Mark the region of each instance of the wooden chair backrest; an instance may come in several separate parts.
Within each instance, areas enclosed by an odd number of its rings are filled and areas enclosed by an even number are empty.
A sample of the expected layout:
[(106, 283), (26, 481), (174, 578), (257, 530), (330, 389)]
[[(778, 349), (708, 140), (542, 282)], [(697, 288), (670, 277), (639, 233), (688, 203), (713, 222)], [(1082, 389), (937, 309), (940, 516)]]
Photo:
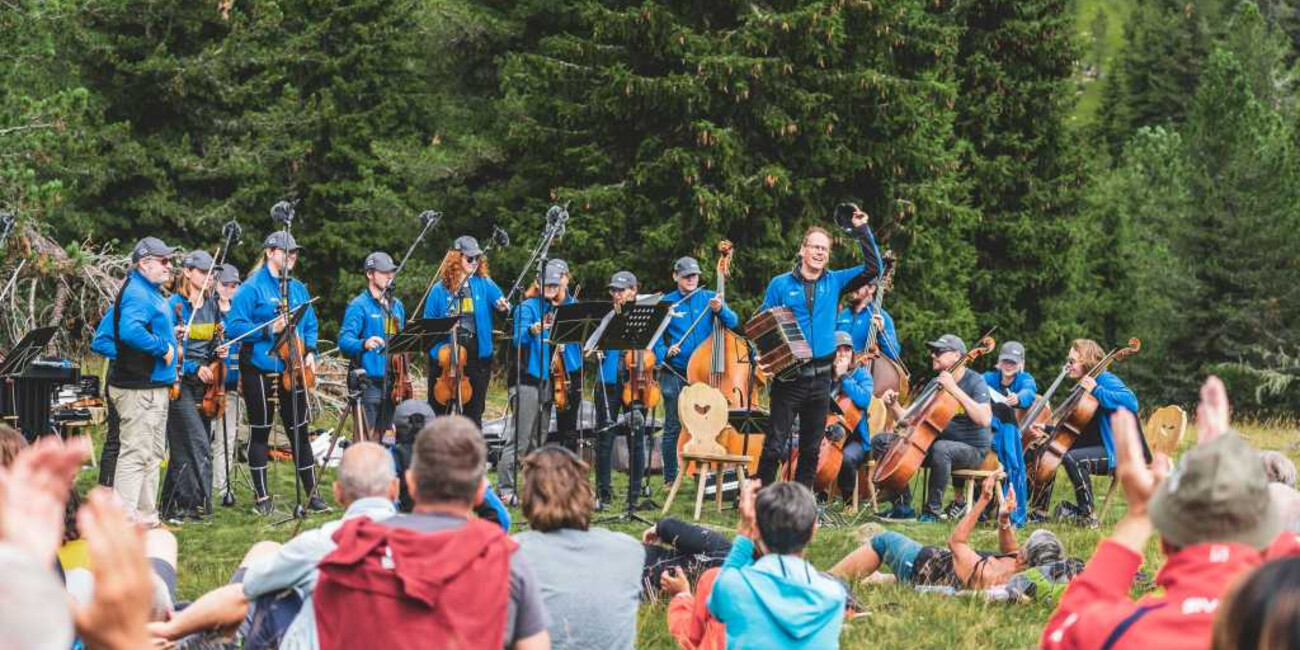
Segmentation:
[(1163, 453), (1172, 458), (1176, 456), (1177, 451), (1187, 429), (1188, 417), (1185, 411), (1177, 405), (1168, 405), (1154, 411), (1145, 424), (1143, 432), (1150, 450), (1154, 453)]

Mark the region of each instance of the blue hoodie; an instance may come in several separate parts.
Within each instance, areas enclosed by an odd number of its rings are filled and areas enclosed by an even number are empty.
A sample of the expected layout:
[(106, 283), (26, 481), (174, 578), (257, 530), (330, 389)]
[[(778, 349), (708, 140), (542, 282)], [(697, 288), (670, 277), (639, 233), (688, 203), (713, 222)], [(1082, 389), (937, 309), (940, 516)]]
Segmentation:
[[(992, 423), (992, 446), (1008, 476), (1007, 488), (1015, 491), (1016, 509), (1011, 515), (1011, 521), (1018, 528), (1026, 523), (1028, 505), (1030, 498), (1023, 450), (1017, 421), (1003, 422), (995, 413)], [(1030, 409), (1037, 396), (1037, 385), (1032, 375), (1023, 371), (1017, 373), (1009, 386), (1004, 386), (1001, 373), (995, 369), (982, 373), (989, 389), (1005, 396), (1016, 395), (1019, 409)]]
[(179, 347), (174, 331), (175, 323), (173, 315), (158, 285), (151, 283), (138, 270), (133, 270), (128, 276), (115, 309), (110, 309), (101, 323), (101, 328), (107, 326), (106, 334), (112, 346), (101, 343), (99, 350), (111, 351), (115, 362), (108, 380), (110, 385), (125, 388), (152, 388), (169, 386), (176, 380), (176, 366), (165, 361), (168, 351), (177, 352)]
[[(677, 289), (664, 295), (660, 303), (670, 305), (670, 320), (663, 334), (654, 346), (653, 350), (659, 363), (665, 363), (685, 376), (690, 358), (695, 350), (712, 334), (711, 317), (701, 315), (711, 310), (709, 303), (717, 292), (705, 289), (698, 289), (686, 297)], [(739, 323), (739, 316), (724, 301), (723, 306), (717, 315), (726, 329), (735, 329)], [(673, 345), (679, 346), (679, 353), (671, 358), (666, 359), (667, 349)]]
[(1091, 394), (1099, 402), (1099, 408), (1093, 419), (1100, 419), (1099, 429), (1108, 458), (1108, 467), (1115, 467), (1117, 461), (1111, 424), (1109, 416), (1119, 409), (1126, 409), (1136, 417), (1139, 407), (1138, 401), (1134, 393), (1113, 373), (1105, 370), (1096, 379), (1096, 385)]
[(803, 277), (797, 274), (802, 264), (793, 271), (776, 276), (769, 282), (760, 311), (782, 306), (790, 308), (805, 338), (810, 343), (813, 359), (827, 359), (834, 354), (838, 312), (838, 301), (846, 286), (861, 275), (865, 275), (867, 280), (875, 279), (882, 267), (880, 255), (873, 236), (868, 228), (862, 227), (865, 238), (861, 245), (866, 264), (840, 270), (825, 270), (814, 283), (811, 310), (805, 294)]
[(376, 335), (386, 341), (401, 330), (406, 315), (401, 300), (394, 300), (391, 310), (391, 322), (381, 304), (373, 296), (367, 288), (350, 302), (345, 312), (338, 343), (341, 351), (361, 367), (369, 380), (384, 381), (387, 368), (387, 359), (384, 349), (366, 350), (363, 343)]
[(859, 366), (841, 378), (839, 384), (839, 391), (848, 396), (854, 406), (860, 410), (862, 416), (855, 431), (865, 445), (870, 439), (869, 420), (868, 413), (873, 396), (874, 386), (874, 381), (872, 376), (865, 367)]
[(738, 535), (717, 577), (707, 605), (711, 614), (726, 626), (727, 650), (789, 650), (838, 648), (846, 604), (846, 594), (839, 583), (820, 574), (810, 563), (796, 556), (782, 555), (766, 555), (757, 561), (753, 559), (754, 543), (745, 536)]
[(528, 375), (538, 380), (550, 379), (552, 347), (548, 341), (549, 329), (543, 328), (539, 334), (534, 334), (531, 330), (532, 325), (542, 320), (551, 310), (550, 303), (539, 296), (525, 300), (517, 307), (513, 340), (515, 346), (521, 349), (527, 363), (526, 367)]
[[(837, 318), (836, 327), (837, 331), (846, 331), (852, 336), (855, 354), (864, 352), (868, 345), (868, 337), (872, 320), (872, 309), (868, 308), (856, 313), (851, 306), (841, 310)], [(901, 352), (901, 347), (898, 341), (894, 321), (889, 313), (882, 307), (880, 311), (884, 325), (877, 333), (877, 341), (884, 356), (897, 361)]]
[[(489, 277), (473, 276), (466, 281), (470, 297), (470, 304), (462, 306), (462, 314), (472, 311), (477, 334), (477, 359), (490, 359), (493, 353), (492, 318), (496, 308), (496, 302), (504, 296), (497, 284)], [(454, 297), (444, 283), (440, 281), (431, 290), (425, 304), (423, 318), (437, 318), (450, 316), (453, 312)], [(430, 352), (431, 358), (436, 360), (438, 351), (447, 342), (443, 341), (436, 345)]]
[[(281, 300), (279, 279), (271, 274), (269, 267), (263, 266), (246, 282), (241, 285), (232, 300), (232, 305), (226, 319), (227, 338), (237, 338), (270, 321), (278, 315)], [(246, 361), (262, 372), (283, 372), (285, 366), (271, 348), (277, 337), (270, 326), (264, 326), (257, 332), (241, 340), (242, 346), (241, 354), (247, 357)], [(297, 331), (308, 353), (314, 353), (317, 345), (318, 325), (314, 307), (308, 306), (298, 322)], [(289, 289), (290, 308), (295, 309), (311, 299), (307, 288), (299, 280), (291, 279)]]

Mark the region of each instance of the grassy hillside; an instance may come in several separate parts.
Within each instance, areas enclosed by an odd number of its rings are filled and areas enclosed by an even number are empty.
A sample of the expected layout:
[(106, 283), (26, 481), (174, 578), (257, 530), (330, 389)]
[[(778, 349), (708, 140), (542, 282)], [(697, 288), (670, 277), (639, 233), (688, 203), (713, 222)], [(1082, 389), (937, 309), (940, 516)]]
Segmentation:
[(1073, 119), (1076, 124), (1081, 125), (1090, 121), (1097, 112), (1101, 98), (1101, 81), (1110, 71), (1115, 56), (1124, 44), (1124, 27), (1136, 0), (1075, 0), (1075, 21), (1080, 51), (1079, 65), (1076, 69), (1076, 80), (1079, 91), (1078, 100)]

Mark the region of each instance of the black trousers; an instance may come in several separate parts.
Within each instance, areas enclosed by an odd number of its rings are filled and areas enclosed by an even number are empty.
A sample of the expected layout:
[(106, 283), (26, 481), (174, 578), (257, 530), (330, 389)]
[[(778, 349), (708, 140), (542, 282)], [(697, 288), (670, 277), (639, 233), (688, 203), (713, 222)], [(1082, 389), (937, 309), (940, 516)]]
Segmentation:
[(567, 404), (565, 409), (556, 409), (555, 413), (556, 423), (555, 441), (574, 451), (578, 451), (577, 447), (580, 409), (582, 401), (582, 394), (581, 373), (566, 373), (567, 387)]
[[(598, 495), (607, 500), (612, 494), (611, 481), (614, 440), (619, 435), (627, 435), (629, 455), (629, 481), (628, 504), (634, 503), (640, 492), (646, 463), (645, 424), (645, 409), (638, 403), (630, 407), (622, 403), (622, 386), (618, 384), (600, 384), (596, 395), (595, 406), (598, 435), (596, 465)], [(625, 411), (629, 415), (625, 426), (610, 426)]]
[(120, 440), (121, 418), (109, 394), (111, 387), (106, 386), (104, 396), (107, 407), (106, 419), (107, 423), (107, 432), (103, 447), (101, 451), (98, 484), (105, 487), (113, 487), (117, 461), (120, 453)]
[(830, 400), (831, 380), (830, 369), (812, 375), (798, 376), (789, 381), (774, 380), (771, 391), (771, 433), (766, 436), (757, 473), (765, 486), (775, 482), (779, 463), (783, 461), (791, 443), (794, 416), (799, 417), (798, 460), (794, 481), (813, 487)]
[(395, 406), (391, 398), (391, 386), (385, 386), (385, 382), (364, 379), (362, 383), (361, 404), (367, 430), (371, 440), (378, 441), (382, 440), (384, 434), (391, 425)]
[(187, 376), (181, 382), (179, 398), (170, 402), (166, 430), (169, 452), (168, 465), (163, 484), (160, 511), (164, 519), (183, 513), (196, 511), (211, 512), (210, 487), (212, 483), (212, 465), (210, 431), (210, 421), (198, 412), (207, 385), (192, 376)]
[[(466, 362), (465, 373), (470, 382), (471, 390), (470, 398), (463, 403), (461, 414), (475, 422), (481, 429), (487, 391), (492, 369), (492, 358), (476, 358), (471, 354)], [(437, 415), (446, 415), (451, 413), (453, 404), (440, 404), (434, 398), (434, 386), (442, 371), (440, 365), (434, 360), (430, 366), (428, 381), (428, 402)]]
[[(942, 499), (951, 478), (951, 472), (955, 469), (975, 469), (981, 465), (987, 453), (987, 449), (979, 449), (959, 441), (943, 439), (933, 441), (922, 466), (930, 468), (923, 511), (937, 516), (942, 508)], [(878, 461), (882, 459), (899, 436), (892, 433), (881, 433), (871, 437), (872, 456)], [(910, 484), (894, 498), (894, 502), (911, 505), (912, 500)], [(959, 497), (954, 494), (954, 501)]]
[(280, 375), (260, 372), (250, 364), (241, 365), (241, 383), (250, 429), (250, 442), (248, 450), (250, 473), (257, 500), (268, 497), (267, 474), (269, 451), (269, 440), (276, 409), (290, 442), (296, 472), (307, 494), (311, 494), (316, 484), (314, 459), (308, 439), (308, 397), (305, 390), (300, 388), (291, 393), (283, 389)]
[[(1092, 513), (1095, 509), (1095, 497), (1092, 487), (1091, 476), (1110, 473), (1109, 460), (1104, 445), (1071, 448), (1062, 458), (1062, 465), (1073, 486), (1078, 509), (1085, 513)], [(1049, 507), (1054, 485), (1054, 481), (1033, 490), (1031, 507), (1045, 512)]]
[(694, 582), (705, 569), (721, 565), (730, 551), (732, 543), (726, 536), (712, 529), (668, 517), (660, 520), (656, 525), (656, 533), (664, 546), (659, 544), (647, 545), (643, 575), (644, 584), (657, 590), (661, 574), (675, 567), (681, 568)]

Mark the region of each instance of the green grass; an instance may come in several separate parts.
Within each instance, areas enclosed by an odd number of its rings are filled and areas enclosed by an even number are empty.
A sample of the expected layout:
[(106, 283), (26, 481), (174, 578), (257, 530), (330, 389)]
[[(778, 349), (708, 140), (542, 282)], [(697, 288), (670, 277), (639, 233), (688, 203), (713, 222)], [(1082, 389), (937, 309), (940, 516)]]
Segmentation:
[[(1101, 102), (1101, 80), (1111, 72), (1114, 58), (1124, 45), (1124, 27), (1132, 10), (1133, 0), (1076, 0), (1075, 24), (1080, 52), (1081, 66), (1076, 72), (1075, 79), (1079, 92), (1077, 104), (1071, 120), (1077, 125), (1083, 125), (1091, 121), (1096, 114)], [(1100, 39), (1095, 38), (1094, 22), (1099, 12), (1105, 16), (1105, 29)], [(1084, 78), (1082, 66), (1092, 64), (1099, 69), (1100, 76)]]
[[(1018, 605), (990, 604), (978, 600), (921, 594), (898, 585), (856, 585), (855, 592), (870, 614), (847, 623), (842, 639), (842, 647), (908, 648), (946, 650), (954, 648), (1000, 650), (1034, 647), (1051, 609), (1047, 604)], [(277, 528), (250, 513), (251, 497), (247, 484), (240, 480), (238, 507), (230, 509), (220, 508), (210, 523), (188, 524), (175, 531), (180, 541), (179, 591), (181, 599), (193, 599), (205, 591), (225, 583), (248, 547), (258, 540), (288, 540), (295, 532), (293, 522)], [(858, 545), (858, 531), (853, 528), (822, 528), (808, 550), (808, 558), (822, 570), (829, 567)], [(1086, 558), (1124, 511), (1119, 493), (1101, 530), (1086, 530), (1063, 525), (1046, 526), (1059, 534), (1069, 554)], [(1294, 426), (1283, 422), (1243, 426), (1243, 431), (1259, 449), (1279, 449), (1295, 460), (1300, 460)], [(652, 650), (676, 648), (666, 629), (665, 605), (656, 603), (642, 606), (638, 626), (638, 648)], [(944, 544), (952, 524), (909, 524), (888, 525), (927, 544)], [(292, 504), (294, 486), (289, 462), (274, 463), (270, 477), (276, 493)], [(735, 512), (727, 509), (718, 514), (708, 502), (701, 521), (729, 532), (735, 527)], [(674, 515), (688, 520), (694, 494), (688, 481), (673, 508)], [(978, 548), (996, 549), (996, 532), (989, 526), (981, 526), (973, 538)], [(1146, 571), (1153, 576), (1161, 561), (1153, 542), (1148, 549)], [(79, 482), (86, 490), (94, 482), (96, 471), (87, 469)], [(639, 538), (640, 524), (610, 526)], [(340, 513), (311, 517), (303, 527), (317, 526)], [(1103, 477), (1095, 480), (1099, 496), (1105, 494), (1109, 479)], [(1069, 490), (1068, 480), (1057, 481), (1057, 500)], [(325, 478), (324, 495), (334, 475), (331, 470)], [(654, 498), (662, 504), (666, 491), (661, 488)], [(1185, 445), (1195, 438), (1189, 430)]]

